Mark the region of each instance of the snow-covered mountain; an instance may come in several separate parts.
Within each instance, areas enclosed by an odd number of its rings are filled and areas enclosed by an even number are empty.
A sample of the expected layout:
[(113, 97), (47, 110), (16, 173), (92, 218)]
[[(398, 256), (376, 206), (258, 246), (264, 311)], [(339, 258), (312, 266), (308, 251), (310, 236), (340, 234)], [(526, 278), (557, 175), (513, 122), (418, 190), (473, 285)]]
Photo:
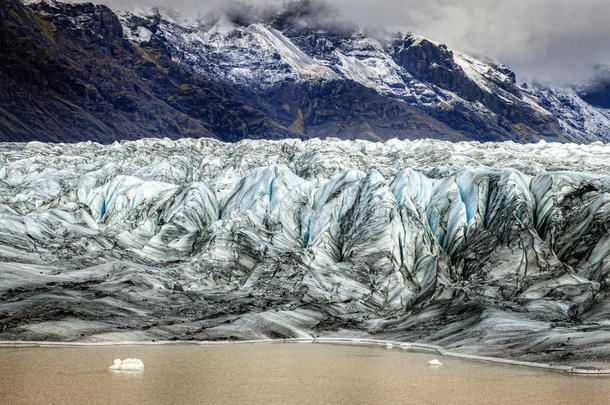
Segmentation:
[(537, 104), (553, 114), (559, 122), (563, 131), (571, 135), (576, 140), (587, 143), (599, 140), (607, 143), (610, 138), (610, 109), (595, 107), (583, 100), (576, 90), (571, 88), (557, 88), (540, 86), (535, 84), (531, 85), (524, 84), (524, 91), (536, 100)]
[[(534, 123), (546, 125), (539, 135), (579, 142), (610, 141), (610, 111), (595, 107), (582, 100), (571, 88), (550, 88), (525, 82), (517, 83), (515, 74), (509, 67), (482, 60), (448, 49), (442, 44), (412, 33), (370, 36), (358, 30), (346, 31), (326, 27), (298, 26), (292, 10), (281, 10), (264, 22), (229, 21), (226, 16), (204, 22), (188, 22), (158, 11), (147, 14), (121, 11), (119, 15), (126, 37), (141, 44), (156, 39), (168, 45), (174, 60), (189, 66), (204, 77), (250, 88), (271, 88), (296, 82), (325, 81), (351, 81), (372, 89), (384, 96), (396, 98), (424, 109), (459, 130), (456, 115), (473, 115), (497, 123), (502, 120), (514, 120), (524, 125)], [(442, 115), (448, 111), (460, 111), (446, 118)], [(294, 8), (305, 7), (301, 2), (296, 2)], [(560, 128), (552, 128), (556, 118)], [(509, 136), (519, 140), (513, 131)], [(527, 130), (522, 136), (527, 139)]]
[(460, 140), (534, 142), (540, 140), (567, 142), (610, 141), (610, 113), (599, 100), (605, 93), (593, 93), (596, 107), (585, 101), (576, 90), (552, 88), (518, 81), (509, 67), (453, 51), (442, 44), (415, 34), (370, 34), (345, 24), (329, 23), (313, 12), (310, 1), (296, 1), (263, 16), (225, 14), (200, 20), (158, 11), (143, 12), (113, 11), (102, 5), (64, 3), (53, 0), (23, 4), (17, 0), (7, 0), (0, 5), (4, 48), (0, 92), (0, 140), (47, 140), (60, 141), (93, 140), (104, 142), (145, 137), (213, 137), (230, 142), (246, 138), (331, 137), (377, 140), (430, 138)]
[(245, 141), (225, 144), (211, 139), (146, 140), (104, 146), (93, 143), (63, 144), (1, 144), (0, 157), (0, 339), (119, 340), (252, 338), (321, 335), (373, 336), (433, 342), (467, 352), (582, 365), (608, 362), (610, 242), (610, 148), (600, 143), (584, 145), (493, 143), (454, 143), (430, 140), (377, 142), (330, 140)]

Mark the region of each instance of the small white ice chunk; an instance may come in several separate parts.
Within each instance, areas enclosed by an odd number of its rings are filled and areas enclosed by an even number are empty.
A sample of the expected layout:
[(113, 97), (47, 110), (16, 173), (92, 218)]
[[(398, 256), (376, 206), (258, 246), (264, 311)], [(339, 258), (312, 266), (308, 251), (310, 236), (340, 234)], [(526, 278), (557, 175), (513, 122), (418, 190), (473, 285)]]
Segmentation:
[(137, 371), (144, 370), (144, 365), (142, 361), (138, 359), (128, 358), (124, 360), (119, 359), (115, 359), (113, 365), (108, 368), (114, 370)]
[(443, 366), (443, 365), (438, 359), (434, 359), (429, 361), (428, 360), (428, 365), (431, 366)]

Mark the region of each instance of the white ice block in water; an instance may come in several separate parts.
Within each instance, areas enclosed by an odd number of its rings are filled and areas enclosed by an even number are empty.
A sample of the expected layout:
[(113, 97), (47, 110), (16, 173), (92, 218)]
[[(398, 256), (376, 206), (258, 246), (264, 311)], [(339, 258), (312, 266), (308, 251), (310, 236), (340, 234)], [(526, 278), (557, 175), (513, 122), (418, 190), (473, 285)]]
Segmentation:
[(429, 361), (428, 360), (428, 365), (431, 366), (440, 366), (444, 365), (437, 359), (434, 359)]
[(138, 359), (128, 358), (124, 360), (119, 359), (115, 359), (113, 365), (110, 366), (109, 369), (114, 370), (137, 371), (144, 370), (144, 365), (142, 361)]

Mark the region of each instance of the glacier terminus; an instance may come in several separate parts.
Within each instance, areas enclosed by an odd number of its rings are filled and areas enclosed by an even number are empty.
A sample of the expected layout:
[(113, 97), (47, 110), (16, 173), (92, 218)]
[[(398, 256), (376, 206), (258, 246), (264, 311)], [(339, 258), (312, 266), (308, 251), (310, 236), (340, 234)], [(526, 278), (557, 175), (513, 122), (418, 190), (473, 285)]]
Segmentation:
[(91, 142), (67, 144), (36, 143), (0, 143), (0, 339), (96, 342), (171, 340), (231, 340), (301, 337), (364, 337), (433, 343), (457, 352), (588, 367), (606, 364), (610, 359), (610, 147), (599, 142), (586, 145), (540, 142), (535, 144), (391, 140), (384, 143), (359, 140), (243, 140), (235, 144), (203, 139), (144, 139), (103, 145)]

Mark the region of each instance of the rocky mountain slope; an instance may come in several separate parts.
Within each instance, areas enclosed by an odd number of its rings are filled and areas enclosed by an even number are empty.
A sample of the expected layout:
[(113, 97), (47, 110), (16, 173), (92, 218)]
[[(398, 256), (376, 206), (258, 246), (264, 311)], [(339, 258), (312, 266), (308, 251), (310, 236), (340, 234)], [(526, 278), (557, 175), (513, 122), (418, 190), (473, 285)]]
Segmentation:
[(610, 255), (610, 148), (599, 143), (588, 145), (489, 143), (454, 143), (430, 140), (378, 142), (329, 140), (244, 141), (230, 144), (208, 139), (156, 140), (149, 139), (104, 146), (90, 142), (74, 144), (2, 144), (0, 155), (0, 339), (108, 341), (166, 339), (232, 339), (310, 336), (368, 336), (435, 343), (463, 352), (584, 366), (607, 365), (610, 360)]
[(150, 136), (176, 138), (186, 136), (200, 137), (221, 134), (223, 139), (235, 140), (254, 134), (263, 134), (269, 138), (290, 136), (291, 132), (269, 119), (265, 113), (246, 104), (226, 86), (202, 78), (189, 69), (171, 61), (160, 42), (140, 45), (124, 40), (122, 28), (116, 15), (106, 6), (87, 4), (42, 3), (26, 6), (15, 0), (7, 0), (0, 3), (0, 53), (2, 57), (0, 81), (0, 140), (9, 141), (39, 140), (58, 141), (93, 140), (106, 143), (119, 139), (134, 139)]
[(246, 138), (329, 137), (378, 140), (428, 138), (463, 140), (533, 142), (542, 139), (565, 142), (586, 142), (610, 140), (610, 113), (602, 104), (572, 90), (553, 89), (517, 82), (515, 74), (507, 67), (449, 50), (446, 46), (414, 34), (370, 35), (343, 25), (321, 24), (309, 1), (297, 1), (263, 17), (225, 14), (217, 18), (190, 21), (153, 10), (149, 13), (114, 12), (104, 6), (88, 4), (67, 4), (50, 0), (24, 5), (16, 0), (8, 0), (0, 5), (0, 51), (5, 61), (1, 69), (0, 140), (42, 140), (69, 141), (90, 139), (104, 142), (145, 137), (211, 137), (232, 141)]

